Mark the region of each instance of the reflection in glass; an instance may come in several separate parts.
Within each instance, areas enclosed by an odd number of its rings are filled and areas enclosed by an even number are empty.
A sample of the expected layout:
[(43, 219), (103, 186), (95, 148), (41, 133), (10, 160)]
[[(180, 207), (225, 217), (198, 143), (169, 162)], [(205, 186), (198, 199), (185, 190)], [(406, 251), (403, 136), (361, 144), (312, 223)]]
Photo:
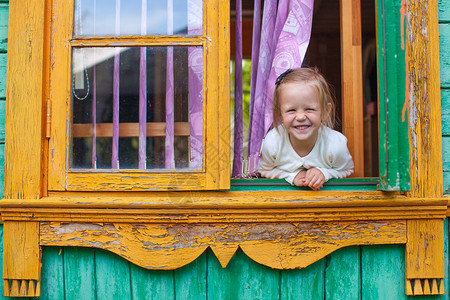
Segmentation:
[(160, 0), (156, 1), (144, 0), (76, 0), (74, 14), (74, 35), (87, 37), (92, 36), (119, 36), (142, 35), (200, 35), (202, 32), (202, 0)]
[(129, 169), (198, 170), (202, 168), (203, 128), (202, 116), (203, 98), (203, 62), (202, 47), (132, 47), (128, 48), (73, 48), (72, 61), (72, 128), (71, 169)]

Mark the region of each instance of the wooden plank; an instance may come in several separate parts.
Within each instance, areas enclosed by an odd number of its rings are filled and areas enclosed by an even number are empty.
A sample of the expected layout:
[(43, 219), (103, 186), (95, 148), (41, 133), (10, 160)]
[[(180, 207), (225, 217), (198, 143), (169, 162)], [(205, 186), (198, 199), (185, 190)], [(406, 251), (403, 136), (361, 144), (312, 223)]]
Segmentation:
[(208, 255), (208, 299), (279, 299), (280, 279), (280, 270), (272, 269), (259, 264), (253, 261), (249, 258), (239, 249), (233, 257), (227, 267), (224, 270), (210, 251)]
[(6, 53), (7, 49), (8, 41), (8, 22), (9, 4), (7, 3), (0, 3), (0, 53)]
[(10, 1), (10, 15), (9, 36), (14, 38), (9, 39), (8, 50), (9, 55), (8, 60), (7, 113), (6, 130), (7, 134), (5, 175), (5, 198), (11, 198), (36, 199), (40, 197), (41, 187), (41, 152), (42, 130), (41, 126), (42, 114), (42, 86), (44, 15), (44, 1), (35, 1), (31, 0), (23, 1)]
[[(218, 107), (220, 107), (218, 116), (219, 118), (219, 142), (218, 147), (219, 175), (218, 189), (230, 189), (231, 168), (229, 158), (230, 160), (230, 137), (231, 139), (230, 130), (230, 77), (229, 73), (230, 67), (230, 21), (230, 6), (228, 1), (219, 1), (219, 68), (219, 100)], [(209, 72), (207, 76), (211, 76)]]
[[(3, 262), (3, 224), (0, 224), (0, 263)], [(3, 285), (0, 281), (0, 300), (10, 299), (12, 298), (6, 297), (4, 295), (4, 283)], [(3, 278), (3, 268), (0, 268), (0, 278)], [(0, 168), (0, 172), (3, 172), (3, 168)], [(5, 289), (7, 289), (6, 286)]]
[[(442, 126), (442, 135), (450, 136), (450, 89), (441, 89), (441, 106)], [(450, 72), (450, 65), (448, 68)], [(449, 36), (450, 34), (450, 29), (449, 31)], [(449, 47), (450, 49), (450, 44)]]
[(94, 254), (95, 250), (91, 248), (76, 247), (64, 247), (64, 289), (65, 299), (95, 299), (95, 267)]
[(64, 248), (60, 247), (43, 247), (42, 256), (42, 265), (41, 288), (41, 295), (40, 299), (44, 300), (65, 299), (64, 294), (65, 293), (64, 286), (64, 265), (63, 254)]
[[(72, 124), (72, 137), (77, 138), (93, 137), (93, 131), (92, 124), (87, 123), (85, 124)], [(119, 123), (119, 137), (139, 137), (139, 123)], [(163, 122), (152, 122), (147, 124), (147, 136), (165, 136), (165, 132), (166, 124)], [(113, 123), (96, 123), (96, 134), (97, 138), (102, 137), (113, 137)], [(190, 136), (190, 129), (189, 122), (174, 122), (174, 136)]]
[(219, 14), (219, 0), (212, 0), (205, 3), (207, 9), (206, 22), (207, 36), (213, 41), (206, 46), (206, 65), (204, 65), (204, 73), (209, 75), (205, 77), (207, 89), (204, 89), (204, 95), (206, 95), (206, 101), (204, 101), (204, 113), (206, 116), (202, 119), (206, 120), (206, 127), (207, 137), (205, 140), (205, 152), (206, 156), (205, 163), (205, 167), (207, 171), (205, 181), (206, 189), (217, 189), (219, 186), (219, 180), (220, 166), (218, 153), (220, 149), (219, 144), (219, 125), (220, 115), (218, 109), (220, 92), (218, 83), (220, 79), (219, 60), (220, 47), (219, 38), (219, 25), (217, 21)]
[(442, 22), (446, 22), (450, 21), (450, 2), (447, 0), (440, 0), (438, 1), (439, 13), (439, 21)]
[[(450, 53), (447, 51), (440, 51), (440, 62), (441, 72), (440, 76), (441, 82), (441, 87), (446, 88), (446, 89), (450, 88)], [(439, 24), (439, 41), (440, 49), (449, 49), (450, 45), (450, 23), (445, 23), (443, 24)]]
[(180, 300), (190, 299), (194, 300), (198, 300), (207, 299), (207, 258), (205, 253), (198, 258), (194, 261), (188, 265), (174, 271), (174, 285), (175, 299)]
[(95, 252), (95, 264), (96, 290), (96, 299), (131, 299), (130, 272), (130, 263), (116, 255), (107, 251), (97, 249)]
[(73, 12), (70, 8), (74, 7), (73, 0), (69, 2), (53, 1), (51, 11), (51, 54), (49, 81), (50, 85), (48, 91), (48, 95), (51, 100), (51, 120), (50, 137), (48, 147), (50, 153), (48, 163), (48, 190), (64, 190), (66, 183), (65, 179), (66, 167), (66, 152), (69, 147), (68, 128), (68, 119), (70, 120), (71, 113), (70, 109), (71, 97), (70, 93), (71, 87), (71, 66), (70, 47), (67, 46), (69, 41), (72, 36), (72, 27)]
[(67, 184), (66, 190), (70, 191), (142, 191), (193, 190), (202, 190), (204, 187), (204, 182), (206, 175), (210, 172), (202, 173), (169, 171), (153, 169), (148, 172), (144, 172), (140, 170), (122, 170), (122, 172), (95, 172), (78, 172), (74, 171), (66, 174)]
[(166, 271), (160, 270), (156, 271), (152, 270), (148, 270), (135, 265), (131, 264), (130, 270), (131, 274), (131, 292), (133, 296), (133, 299), (147, 299), (151, 300), (170, 299), (175, 299), (174, 288), (174, 271)]
[(326, 257), (304, 269), (296, 270), (282, 270), (281, 273), (280, 299), (293, 300), (299, 300), (320, 299), (324, 299), (324, 281)]
[[(40, 280), (40, 260), (39, 237), (39, 222), (13, 222), (9, 221), (4, 223), (4, 232), (3, 241), (4, 245), (3, 262), (3, 273), (4, 279), (31, 280)], [(19, 253), (16, 249), (22, 249)]]
[(439, 279), (444, 278), (445, 274), (444, 247), (444, 225), (443, 220), (407, 220), (407, 233), (408, 241), (406, 245), (406, 254), (405, 263), (406, 279)]
[(353, 177), (364, 177), (364, 165), (363, 102), (360, 100), (363, 99), (362, 78), (362, 59), (361, 36), (361, 20), (360, 1), (356, 0), (340, 0), (341, 24), (341, 58), (342, 96), (343, 102), (342, 106), (343, 110), (343, 132), (348, 140), (347, 144), (355, 165)]
[(2, 99), (2, 100), (6, 98), (6, 85), (7, 79), (6, 81), (7, 65), (7, 54), (5, 53), (0, 53), (0, 99)]
[(349, 247), (338, 250), (327, 257), (325, 273), (325, 293), (326, 299), (360, 299), (361, 295), (360, 284), (361, 284), (360, 271), (360, 247)]
[(363, 299), (367, 300), (390, 299), (401, 299), (405, 298), (404, 269), (404, 245), (382, 245), (378, 246), (361, 246), (361, 279)]
[[(409, 195), (413, 197), (439, 197), (443, 195), (442, 184), (442, 154), (441, 115), (439, 49), (438, 15), (437, 0), (409, 0), (408, 5), (408, 18), (410, 25), (407, 34), (408, 55), (409, 95), (409, 111), (413, 120), (410, 124), (411, 143), (410, 148), (411, 191)], [(426, 47), (427, 51), (423, 51)]]
[(402, 47), (401, 22), (401, 15), (400, 11), (401, 5), (401, 1), (377, 1), (377, 30), (378, 82), (379, 126), (380, 155), (379, 158), (380, 180), (380, 188), (383, 190), (401, 190), (406, 191), (410, 189), (409, 158), (408, 119), (407, 113), (403, 111), (406, 95), (406, 72), (405, 51)]
[(3, 165), (4, 167), (5, 158), (4, 154), (5, 148), (4, 144), (0, 144), (0, 198), (1, 200), (4, 196), (4, 176)]
[(81, 38), (74, 38), (70, 40), (70, 45), (76, 47), (95, 47), (102, 46), (106, 47), (111, 46), (115, 47), (146, 46), (201, 46), (205, 42), (206, 38), (202, 36), (196, 37), (174, 36), (126, 36), (120, 37), (103, 37)]
[[(6, 105), (6, 101), (0, 100), (0, 144), (4, 144), (5, 138), (5, 121)], [(4, 167), (4, 164), (1, 164), (2, 168)]]

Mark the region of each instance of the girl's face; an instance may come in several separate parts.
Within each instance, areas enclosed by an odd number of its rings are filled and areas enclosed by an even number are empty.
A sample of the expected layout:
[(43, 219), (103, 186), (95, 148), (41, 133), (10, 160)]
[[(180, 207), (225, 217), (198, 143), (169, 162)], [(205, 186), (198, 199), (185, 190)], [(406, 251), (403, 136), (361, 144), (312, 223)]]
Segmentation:
[(321, 124), (321, 112), (319, 100), (317, 93), (313, 87), (308, 84), (302, 84), (292, 82), (281, 85), (278, 92), (281, 116), (282, 123), (289, 135), (290, 141), (296, 152), (301, 156), (307, 155), (312, 149), (316, 141)]

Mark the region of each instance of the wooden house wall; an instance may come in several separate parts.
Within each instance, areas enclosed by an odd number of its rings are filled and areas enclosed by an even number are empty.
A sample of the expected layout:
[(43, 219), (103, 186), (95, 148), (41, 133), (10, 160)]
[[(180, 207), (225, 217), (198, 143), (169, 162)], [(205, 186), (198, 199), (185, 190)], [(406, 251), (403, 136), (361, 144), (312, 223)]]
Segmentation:
[[(389, 246), (367, 246), (343, 248), (305, 269), (299, 270), (274, 270), (253, 262), (240, 251), (237, 252), (226, 269), (222, 269), (211, 251), (207, 251), (191, 264), (175, 271), (151, 271), (140, 268), (117, 256), (106, 251), (87, 248), (67, 248), (44, 247), (42, 253), (42, 294), (40, 299), (326, 299), (406, 299), (404, 291), (404, 245), (391, 245)], [(443, 50), (450, 48), (450, 0), (440, 0), (441, 79), (442, 89), (442, 103), (444, 175), (444, 192), (450, 194), (450, 51)], [(8, 8), (8, 1), (0, 0), (0, 181), (2, 185), (0, 192), (3, 197), (4, 127)], [(448, 265), (446, 271), (446, 295), (430, 297), (426, 299), (447, 299), (450, 291)], [(446, 260), (449, 264), (448, 241), (449, 224), (447, 219), (446, 224)], [(0, 298), (3, 298), (3, 287), (0, 283)], [(0, 256), (3, 250), (0, 242)], [(0, 234), (4, 233), (0, 225)]]

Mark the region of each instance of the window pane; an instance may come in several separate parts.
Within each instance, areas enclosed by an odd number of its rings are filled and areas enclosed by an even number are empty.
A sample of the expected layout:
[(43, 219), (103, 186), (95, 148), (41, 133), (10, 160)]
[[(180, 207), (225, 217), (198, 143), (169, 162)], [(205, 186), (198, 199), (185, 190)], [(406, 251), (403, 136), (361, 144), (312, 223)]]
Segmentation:
[(202, 169), (203, 151), (203, 124), (202, 120), (203, 92), (203, 47), (133, 47), (131, 48), (74, 48), (72, 58), (72, 133), (71, 168), (96, 169), (141, 169), (157, 171), (166, 170), (198, 170)]
[(74, 36), (116, 36), (139, 35), (198, 35), (202, 33), (202, 0), (160, 0), (156, 1), (144, 0), (76, 0), (74, 14)]

